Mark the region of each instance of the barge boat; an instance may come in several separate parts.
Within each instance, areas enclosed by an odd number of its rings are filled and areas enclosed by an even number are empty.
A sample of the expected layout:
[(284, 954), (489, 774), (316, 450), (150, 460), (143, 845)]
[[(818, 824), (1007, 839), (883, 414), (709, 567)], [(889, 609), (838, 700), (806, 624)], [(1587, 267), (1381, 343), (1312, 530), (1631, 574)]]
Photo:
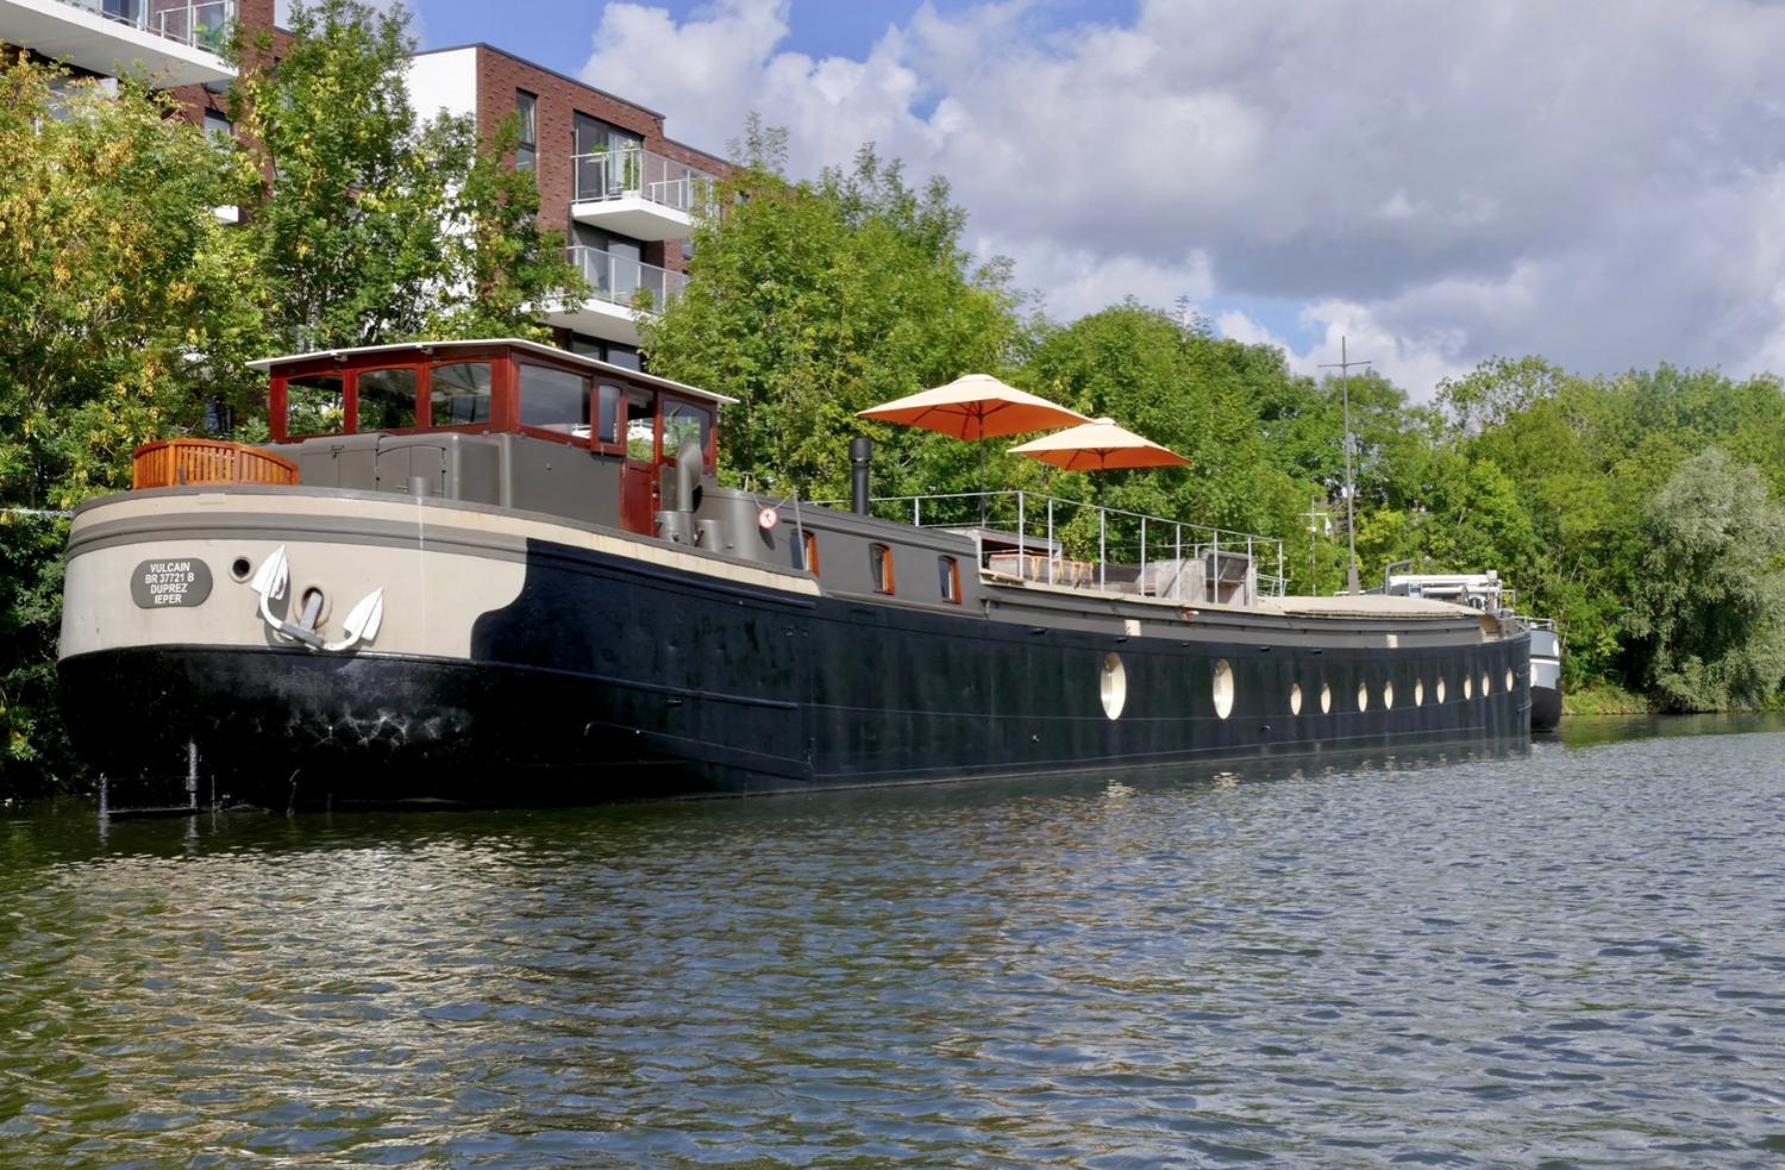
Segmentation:
[(221, 794), (266, 803), (444, 798), (510, 802), (773, 791), (1037, 774), (1104, 773), (1213, 761), (1419, 747), (1504, 749), (1528, 741), (1531, 634), (1515, 617), (1423, 597), (1283, 597), (1280, 545), (1018, 492), (974, 500), (871, 500), (862, 467), (850, 508), (768, 498), (716, 484), (719, 395), (525, 341), (490, 340), (371, 347), (266, 360), (271, 440), (259, 448), (193, 439), (151, 445), (137, 454), (135, 489), (83, 505), (71, 525), (59, 667), (69, 725), (79, 751), (112, 779), (185, 774), (194, 758)]

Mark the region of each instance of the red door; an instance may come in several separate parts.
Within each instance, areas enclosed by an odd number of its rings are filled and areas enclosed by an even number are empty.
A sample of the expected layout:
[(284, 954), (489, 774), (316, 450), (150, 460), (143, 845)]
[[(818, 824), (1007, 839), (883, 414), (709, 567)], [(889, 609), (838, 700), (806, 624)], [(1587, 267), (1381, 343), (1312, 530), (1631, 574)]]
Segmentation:
[(623, 439), (627, 451), (622, 462), (620, 518), (624, 530), (653, 536), (660, 489), (658, 470), (657, 430), (658, 426), (656, 394), (633, 390), (627, 397), (627, 414)]

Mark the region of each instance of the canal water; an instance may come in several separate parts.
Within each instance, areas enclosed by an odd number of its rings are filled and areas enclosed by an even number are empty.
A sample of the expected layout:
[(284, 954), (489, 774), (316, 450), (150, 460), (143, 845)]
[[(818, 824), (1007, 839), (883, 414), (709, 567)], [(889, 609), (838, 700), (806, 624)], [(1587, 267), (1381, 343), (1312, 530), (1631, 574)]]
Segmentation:
[(1779, 1166), (1785, 1143), (1785, 724), (1700, 723), (1584, 724), (1516, 759), (1369, 760), (1331, 769), (1188, 773), (1139, 783), (983, 784), (929, 790), (554, 811), (214, 816), (99, 826), (90, 806), (58, 806), (0, 819), (0, 1166), (1087, 1166)]

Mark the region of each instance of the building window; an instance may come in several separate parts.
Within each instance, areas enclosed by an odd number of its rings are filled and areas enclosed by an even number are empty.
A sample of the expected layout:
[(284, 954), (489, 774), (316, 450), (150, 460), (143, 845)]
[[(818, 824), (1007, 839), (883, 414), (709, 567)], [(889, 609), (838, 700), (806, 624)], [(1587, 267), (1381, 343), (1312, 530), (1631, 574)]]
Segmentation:
[(962, 595), (959, 565), (956, 558), (949, 556), (939, 556), (938, 563), (940, 595), (944, 601), (956, 604), (962, 603)]
[(536, 171), (537, 147), (537, 96), (522, 90), (516, 90), (516, 108), (519, 126), (515, 165), (517, 170)]
[(890, 595), (895, 592), (893, 561), (890, 548), (883, 544), (875, 543), (870, 545), (870, 574), (876, 592)]
[(218, 145), (226, 147), (232, 144), (234, 137), (233, 123), (219, 111), (206, 109), (203, 114), (203, 128), (208, 138)]
[(416, 427), (417, 371), (410, 368), (362, 371), (357, 376), (357, 430), (361, 432), (398, 430)]

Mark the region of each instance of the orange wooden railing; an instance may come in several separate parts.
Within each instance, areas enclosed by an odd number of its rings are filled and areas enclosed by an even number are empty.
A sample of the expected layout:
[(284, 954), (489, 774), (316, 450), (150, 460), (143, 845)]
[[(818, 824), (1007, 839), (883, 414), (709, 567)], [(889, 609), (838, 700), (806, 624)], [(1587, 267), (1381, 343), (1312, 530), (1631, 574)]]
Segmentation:
[(230, 441), (184, 438), (149, 443), (138, 448), (133, 455), (133, 488), (142, 489), (215, 483), (293, 485), (299, 482), (299, 467), (290, 460), (258, 448)]

